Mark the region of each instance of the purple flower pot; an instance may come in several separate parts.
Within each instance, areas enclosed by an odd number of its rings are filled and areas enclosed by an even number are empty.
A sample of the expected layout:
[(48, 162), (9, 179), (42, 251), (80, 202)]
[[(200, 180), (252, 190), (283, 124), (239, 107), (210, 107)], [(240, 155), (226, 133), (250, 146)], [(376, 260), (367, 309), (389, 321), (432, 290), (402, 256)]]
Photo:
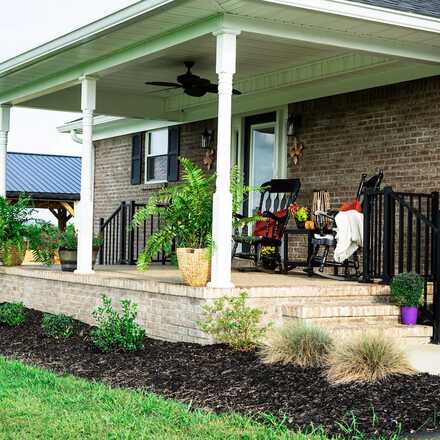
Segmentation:
[(417, 324), (418, 312), (418, 307), (401, 306), (401, 320), (402, 324), (407, 325), (415, 325)]

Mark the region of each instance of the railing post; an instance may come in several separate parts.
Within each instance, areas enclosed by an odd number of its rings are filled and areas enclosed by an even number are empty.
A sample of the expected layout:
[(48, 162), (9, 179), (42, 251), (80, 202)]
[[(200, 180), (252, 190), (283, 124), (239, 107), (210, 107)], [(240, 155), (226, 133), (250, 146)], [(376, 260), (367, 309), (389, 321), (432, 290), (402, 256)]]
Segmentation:
[(439, 192), (432, 192), (432, 221), (435, 227), (433, 228), (432, 243), (433, 248), (431, 266), (433, 285), (433, 335), (432, 342), (435, 344), (440, 344), (440, 222), (439, 199)]
[(383, 248), (383, 270), (382, 279), (384, 283), (390, 283), (394, 274), (394, 250), (392, 237), (393, 229), (393, 212), (392, 205), (394, 202), (392, 198), (392, 187), (384, 187), (384, 215)]
[(371, 273), (370, 268), (371, 252), (370, 241), (370, 224), (372, 220), (371, 215), (371, 190), (367, 188), (363, 192), (363, 215), (364, 213), (363, 222), (364, 235), (363, 240), (363, 261), (362, 282), (368, 283), (372, 281)]
[[(105, 242), (103, 242), (99, 252), (99, 263), (100, 265), (104, 265), (104, 250)], [(104, 218), (101, 217), (99, 220), (99, 234), (103, 239), (104, 237), (103, 233), (104, 227)]]
[(134, 252), (135, 232), (133, 227), (132, 226), (132, 222), (135, 214), (136, 206), (136, 202), (132, 200), (130, 203), (129, 208), (129, 213), (128, 236), (128, 264), (130, 265), (135, 265)]
[(121, 202), (120, 213), (120, 220), (121, 218), (120, 225), (120, 244), (119, 249), (120, 247), (120, 253), (118, 261), (119, 261), (119, 264), (125, 264), (126, 262), (126, 254), (127, 220), (127, 209), (125, 201)]

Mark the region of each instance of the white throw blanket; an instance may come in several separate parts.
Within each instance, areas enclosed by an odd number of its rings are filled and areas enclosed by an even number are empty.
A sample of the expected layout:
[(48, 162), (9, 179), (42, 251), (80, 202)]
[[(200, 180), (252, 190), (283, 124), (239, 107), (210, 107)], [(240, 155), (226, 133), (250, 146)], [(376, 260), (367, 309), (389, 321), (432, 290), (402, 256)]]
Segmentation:
[(341, 263), (348, 259), (363, 243), (363, 214), (355, 210), (349, 210), (351, 211), (339, 212), (335, 218), (337, 229), (337, 233), (336, 237), (337, 241), (337, 245), (334, 254), (334, 261)]

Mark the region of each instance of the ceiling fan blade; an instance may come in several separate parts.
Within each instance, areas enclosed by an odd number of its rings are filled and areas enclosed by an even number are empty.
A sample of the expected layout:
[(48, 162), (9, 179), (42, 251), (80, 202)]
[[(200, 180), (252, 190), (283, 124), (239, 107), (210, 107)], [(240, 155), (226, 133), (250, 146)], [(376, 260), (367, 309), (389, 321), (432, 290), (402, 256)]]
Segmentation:
[[(206, 90), (210, 93), (218, 93), (218, 85), (216, 84), (211, 83)], [(233, 94), (236, 95), (240, 95), (242, 94), (239, 90), (235, 89), (233, 89)]]
[(158, 86), (165, 87), (169, 87), (180, 88), (183, 86), (181, 85), (176, 83), (166, 82), (145, 82), (146, 85)]

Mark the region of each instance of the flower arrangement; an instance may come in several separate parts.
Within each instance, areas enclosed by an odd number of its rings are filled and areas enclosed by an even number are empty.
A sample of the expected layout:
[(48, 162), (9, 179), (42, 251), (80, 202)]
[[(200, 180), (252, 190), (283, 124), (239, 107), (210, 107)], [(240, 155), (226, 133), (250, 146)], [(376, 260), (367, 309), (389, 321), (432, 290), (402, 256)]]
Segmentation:
[(302, 206), (301, 206), (297, 203), (292, 203), (294, 204), (290, 205), (289, 209), (296, 222), (298, 227), (304, 227), (304, 223), (310, 219), (310, 212), (309, 208)]

